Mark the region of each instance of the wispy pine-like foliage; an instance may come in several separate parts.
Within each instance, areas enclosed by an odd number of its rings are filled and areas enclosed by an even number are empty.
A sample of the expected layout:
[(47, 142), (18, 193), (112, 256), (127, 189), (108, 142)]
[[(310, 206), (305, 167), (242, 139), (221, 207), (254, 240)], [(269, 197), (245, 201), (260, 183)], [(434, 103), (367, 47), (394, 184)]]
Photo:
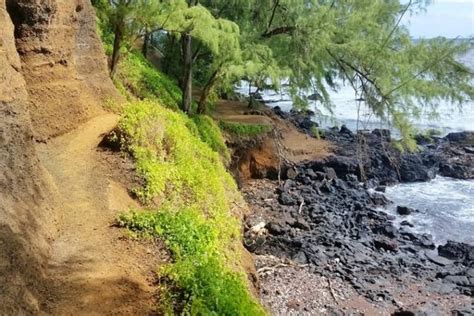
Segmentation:
[[(353, 87), (375, 115), (397, 127), (406, 143), (410, 145), (411, 119), (427, 109), (435, 112), (440, 101), (447, 101), (456, 106), (474, 97), (473, 73), (455, 58), (468, 50), (470, 46), (459, 41), (441, 38), (413, 42), (407, 29), (401, 23), (403, 18), (423, 11), (430, 4), (428, 0), (240, 0), (170, 0), (164, 1), (140, 0), (134, 0), (147, 11), (129, 23), (147, 24), (154, 30), (172, 34), (162, 50), (168, 61), (179, 59), (180, 42), (172, 38), (188, 32), (193, 38), (193, 60), (198, 79), (206, 91), (218, 88), (229, 88), (237, 81), (245, 79), (258, 87), (271, 83), (276, 89), (282, 79), (289, 80), (292, 94), (298, 107), (308, 102), (300, 91), (311, 89), (317, 91), (323, 98), (323, 105), (331, 109), (332, 105), (327, 88), (337, 90), (341, 79)], [(172, 63), (173, 67), (181, 65), (179, 60)], [(99, 3), (105, 0), (94, 0)]]

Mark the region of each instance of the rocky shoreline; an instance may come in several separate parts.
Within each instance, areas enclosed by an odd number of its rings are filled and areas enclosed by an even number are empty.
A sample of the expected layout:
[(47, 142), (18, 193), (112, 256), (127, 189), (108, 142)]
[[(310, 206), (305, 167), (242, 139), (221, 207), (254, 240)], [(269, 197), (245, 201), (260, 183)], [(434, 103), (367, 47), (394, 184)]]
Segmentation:
[[(415, 136), (418, 148), (417, 153), (401, 153), (392, 142), (391, 131), (383, 129), (376, 129), (372, 131), (360, 131), (356, 134), (344, 126), (340, 128), (334, 128), (325, 130), (322, 137), (336, 145), (335, 154), (324, 161), (318, 162), (320, 166), (333, 167), (340, 176), (355, 174), (362, 180), (374, 180), (383, 185), (390, 185), (402, 182), (410, 182), (429, 181), (437, 175), (459, 179), (474, 179), (474, 132), (455, 132), (442, 137), (419, 134)], [(309, 118), (314, 114), (310, 111), (302, 112), (293, 111), (289, 112), (282, 111), (278, 106), (273, 109), (276, 115), (283, 119), (291, 122), (302, 132), (312, 135), (313, 129), (319, 126)]]
[[(375, 310), (406, 315), (439, 314), (471, 315), (474, 292), (474, 246), (453, 241), (437, 247), (429, 234), (419, 234), (412, 231), (413, 224), (404, 220), (398, 229), (394, 224), (395, 216), (388, 214), (382, 210), (391, 203), (383, 194), (386, 186), (401, 182), (429, 181), (438, 174), (463, 179), (474, 179), (474, 157), (472, 149), (474, 142), (474, 133), (454, 133), (442, 138), (416, 137), (421, 150), (414, 154), (402, 154), (390, 143), (390, 133), (386, 130), (377, 130), (356, 134), (344, 128), (326, 130), (324, 137), (336, 145), (335, 154), (325, 159), (289, 166), (282, 181), (265, 179), (251, 181), (242, 191), (253, 211), (245, 220), (245, 243), (247, 248), (256, 255), (258, 268), (264, 271), (268, 264), (268, 257), (292, 264), (276, 264), (288, 269), (292, 267), (304, 267), (308, 274), (303, 279), (315, 276), (340, 284), (339, 289), (350, 296), (358, 296)], [(309, 303), (319, 300), (315, 297), (304, 299), (304, 294), (293, 304), (284, 311), (268, 303), (275, 313), (321, 313), (362, 312), (368, 309), (352, 307), (347, 308), (332, 295), (334, 302), (314, 309)], [(294, 123), (297, 128), (310, 134), (315, 126), (306, 115), (297, 112), (287, 113), (275, 108), (275, 114)], [(262, 297), (272, 303), (277, 293), (270, 293), (265, 285), (274, 284), (267, 272), (262, 278)], [(400, 204), (398, 211), (400, 218), (417, 211)], [(273, 271), (273, 278), (278, 279), (278, 272)], [(288, 287), (296, 286), (289, 279)]]

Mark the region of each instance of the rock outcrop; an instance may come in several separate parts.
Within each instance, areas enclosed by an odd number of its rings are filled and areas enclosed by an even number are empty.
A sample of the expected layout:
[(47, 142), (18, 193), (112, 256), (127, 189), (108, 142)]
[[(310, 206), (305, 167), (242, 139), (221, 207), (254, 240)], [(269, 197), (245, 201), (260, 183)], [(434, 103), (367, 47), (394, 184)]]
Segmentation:
[[(333, 280), (343, 280), (359, 294), (382, 309), (399, 303), (406, 304), (399, 294), (412, 290), (412, 286), (422, 285), (420, 290), (411, 292), (425, 301), (431, 301), (434, 294), (454, 303), (453, 308), (463, 305), (473, 294), (474, 280), (473, 275), (474, 249), (472, 245), (450, 241), (445, 245), (439, 246), (436, 254), (436, 246), (430, 234), (420, 234), (404, 225), (398, 226), (395, 222), (397, 217), (378, 209), (391, 203), (383, 194), (366, 188), (354, 174), (340, 178), (336, 176), (334, 169), (328, 168), (323, 172), (313, 170), (310, 165), (298, 165), (295, 179), (286, 179), (279, 185), (277, 181), (265, 180), (253, 180), (242, 190), (247, 201), (251, 205), (254, 213), (247, 215), (244, 230), (245, 246), (258, 257), (274, 256), (301, 268), (308, 266), (312, 273)], [(290, 283), (286, 289), (299, 285)], [(443, 306), (437, 306), (436, 310), (442, 310)]]
[(119, 98), (118, 94), (108, 76), (106, 60), (100, 40), (97, 35), (94, 10), (89, 0), (6, 0), (7, 9), (15, 26), (15, 32), (16, 46), (21, 59), (21, 71), (25, 79), (29, 98), (28, 107), (30, 111), (35, 137), (42, 140), (64, 133), (76, 127), (81, 123), (100, 113), (102, 104), (108, 98)]
[(68, 131), (101, 111), (102, 102), (108, 97), (120, 99), (107, 73), (105, 56), (96, 32), (95, 15), (89, 0), (0, 0), (0, 298), (0, 315), (38, 314), (42, 309), (45, 295), (50, 284), (45, 273), (46, 261), (50, 251), (50, 241), (54, 238), (58, 220), (55, 188), (50, 177), (41, 164), (36, 151), (36, 142)]
[(34, 314), (39, 308), (38, 297), (39, 293), (37, 284), (43, 284), (43, 271), (44, 259), (49, 249), (48, 240), (51, 236), (52, 227), (55, 219), (52, 209), (54, 194), (48, 182), (48, 178), (41, 166), (36, 154), (31, 123), (27, 108), (28, 96), (25, 83), (21, 73), (21, 62), (16, 50), (14, 38), (14, 28), (6, 11), (5, 0), (0, 0), (0, 164), (0, 315)]

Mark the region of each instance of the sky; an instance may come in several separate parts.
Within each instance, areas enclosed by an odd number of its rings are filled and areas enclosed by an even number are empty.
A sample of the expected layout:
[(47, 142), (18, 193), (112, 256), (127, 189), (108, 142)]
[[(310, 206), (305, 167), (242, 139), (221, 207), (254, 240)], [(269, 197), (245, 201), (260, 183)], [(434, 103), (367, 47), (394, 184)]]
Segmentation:
[(404, 24), (408, 26), (411, 34), (414, 38), (430, 38), (439, 36), (443, 36), (449, 38), (453, 38), (460, 36), (465, 38), (474, 37), (474, 0), (434, 0), (427, 8), (426, 12), (415, 15), (405, 19)]

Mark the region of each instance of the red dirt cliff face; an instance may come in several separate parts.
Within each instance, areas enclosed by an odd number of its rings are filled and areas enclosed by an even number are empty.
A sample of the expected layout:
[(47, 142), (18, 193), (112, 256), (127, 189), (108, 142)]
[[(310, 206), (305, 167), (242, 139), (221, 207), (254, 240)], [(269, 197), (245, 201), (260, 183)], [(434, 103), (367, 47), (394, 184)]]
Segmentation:
[(46, 175), (37, 158), (30, 117), (27, 109), (28, 97), (25, 81), (21, 72), (21, 62), (16, 50), (14, 38), (14, 27), (7, 12), (4, 0), (0, 0), (0, 164), (0, 314), (11, 315), (26, 313), (35, 313), (39, 308), (37, 299), (39, 287), (32, 284), (42, 284), (42, 266), (49, 247), (48, 243), (55, 220), (51, 207), (54, 203), (54, 193)]
[(50, 243), (57, 229), (57, 193), (51, 179), (38, 159), (35, 139), (44, 139), (67, 132), (102, 111), (101, 106), (106, 97), (119, 98), (108, 75), (105, 55), (96, 32), (95, 15), (89, 0), (0, 0), (0, 315), (37, 314), (42, 308), (42, 302), (49, 286), (45, 272), (46, 263), (50, 250)]
[(25, 80), (29, 99), (28, 105), (34, 130), (35, 136), (40, 139), (44, 139), (64, 133), (76, 127), (80, 124), (101, 112), (101, 106), (107, 98), (120, 98), (108, 75), (106, 60), (100, 40), (97, 36), (94, 10), (89, 0), (6, 0), (7, 9), (15, 26), (16, 47), (21, 59), (22, 73)]

